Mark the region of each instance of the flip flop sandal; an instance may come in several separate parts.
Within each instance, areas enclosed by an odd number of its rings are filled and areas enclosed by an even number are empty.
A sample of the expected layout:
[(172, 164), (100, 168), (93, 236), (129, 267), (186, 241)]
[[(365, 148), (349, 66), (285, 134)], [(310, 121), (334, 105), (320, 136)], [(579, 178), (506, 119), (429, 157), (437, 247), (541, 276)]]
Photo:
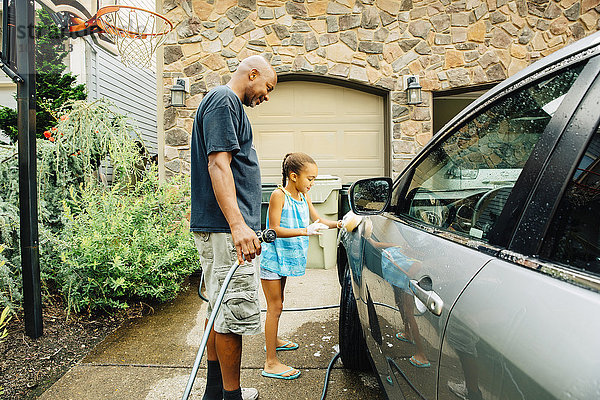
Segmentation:
[[(287, 341), (283, 346), (280, 346), (276, 347), (276, 351), (296, 350), (297, 348), (298, 350), (299, 346), (298, 344), (291, 341)], [(266, 351), (266, 345), (264, 348), (264, 351)]]
[(414, 341), (410, 340), (407, 338), (405, 333), (404, 332), (400, 332), (396, 334), (396, 338), (401, 341), (406, 342), (412, 344), (414, 344)]
[(297, 373), (287, 376), (285, 376), (285, 374), (295, 370), (294, 368), (289, 368), (289, 369), (280, 373), (270, 373), (266, 372), (263, 370), (261, 374), (265, 377), (273, 378), (278, 379), (291, 380), (295, 379), (299, 377), (301, 373), (298, 369)]
[(412, 356), (409, 360), (410, 363), (414, 366), (418, 368), (427, 368), (431, 366), (430, 362), (421, 362), (414, 358), (414, 356)]
[(277, 351), (281, 351), (292, 350), (298, 349), (299, 345), (298, 344), (291, 341), (287, 341), (283, 346), (278, 346), (276, 349)]

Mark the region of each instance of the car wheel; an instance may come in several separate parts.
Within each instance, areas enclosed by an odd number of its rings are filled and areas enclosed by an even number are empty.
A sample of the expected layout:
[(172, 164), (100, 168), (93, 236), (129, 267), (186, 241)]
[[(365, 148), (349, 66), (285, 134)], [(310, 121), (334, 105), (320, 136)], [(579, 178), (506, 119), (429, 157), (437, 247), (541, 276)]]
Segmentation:
[(355, 298), (352, 291), (352, 281), (349, 268), (346, 268), (342, 284), (340, 304), (339, 324), (340, 356), (345, 368), (354, 370), (365, 371), (371, 370), (371, 366), (367, 346), (363, 334), (358, 314)]

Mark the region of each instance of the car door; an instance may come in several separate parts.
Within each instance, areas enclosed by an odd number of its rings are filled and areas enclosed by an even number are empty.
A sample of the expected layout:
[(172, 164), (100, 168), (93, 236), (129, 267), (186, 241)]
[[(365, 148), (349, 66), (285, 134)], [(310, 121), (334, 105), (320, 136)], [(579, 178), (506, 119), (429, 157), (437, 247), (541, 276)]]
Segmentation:
[[(367, 303), (368, 325), (365, 336), (386, 391), (393, 398), (436, 399), (443, 333), (451, 307), (468, 284), (486, 264), (494, 258), (506, 237), (502, 232), (513, 232), (517, 221), (511, 218), (500, 227), (507, 203), (513, 211), (522, 208), (532, 189), (521, 182), (528, 179), (536, 179), (538, 171), (531, 158), (543, 163), (551, 151), (545, 144), (551, 135), (548, 131), (556, 112), (561, 108), (584, 66), (580, 64), (564, 68), (558, 73), (540, 73), (525, 85), (520, 83), (508, 88), (474, 112), (453, 130), (433, 141), (400, 177), (392, 195), (392, 203), (386, 213), (365, 217), (361, 233), (364, 242), (363, 253), (362, 299)], [(512, 192), (519, 187), (519, 196)]]
[(598, 398), (600, 367), (600, 313), (600, 137), (598, 103), (600, 96), (600, 58), (596, 57), (587, 63), (574, 88), (577, 100), (574, 113), (565, 113), (564, 121), (566, 128), (537, 180), (507, 249), (500, 252), (498, 259), (489, 262), (476, 276), (463, 292), (453, 308), (444, 334), (439, 376), (439, 399), (570, 399), (585, 399)]

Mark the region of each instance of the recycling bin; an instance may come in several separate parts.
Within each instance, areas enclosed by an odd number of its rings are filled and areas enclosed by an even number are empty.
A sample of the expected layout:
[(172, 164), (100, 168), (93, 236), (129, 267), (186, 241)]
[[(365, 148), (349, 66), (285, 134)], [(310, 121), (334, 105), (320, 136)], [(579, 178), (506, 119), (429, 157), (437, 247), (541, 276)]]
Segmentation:
[[(332, 175), (318, 175), (309, 193), (312, 203), (319, 215), (323, 218), (334, 221), (338, 220), (339, 193), (342, 186), (340, 178)], [(336, 260), (337, 256), (336, 251), (337, 228), (324, 230), (321, 235), (310, 236), (308, 253), (307, 268), (322, 269), (330, 269), (336, 267)]]
[(266, 229), (266, 218), (268, 213), (268, 209), (271, 193), (277, 188), (277, 184), (267, 183), (263, 183), (262, 186), (261, 214), (261, 230)]

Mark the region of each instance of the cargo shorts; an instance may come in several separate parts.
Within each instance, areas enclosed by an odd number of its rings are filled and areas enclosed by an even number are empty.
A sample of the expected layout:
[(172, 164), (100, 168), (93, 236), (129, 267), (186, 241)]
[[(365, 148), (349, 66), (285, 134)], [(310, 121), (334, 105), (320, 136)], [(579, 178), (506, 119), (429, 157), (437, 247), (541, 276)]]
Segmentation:
[[(240, 335), (253, 335), (261, 333), (259, 294), (258, 296), (258, 256), (251, 262), (246, 262), (238, 267), (230, 282), (218, 314), (215, 319), (214, 330), (219, 333), (232, 333)], [(206, 290), (206, 296), (209, 300), (208, 305), (207, 319), (209, 318), (223, 283), (231, 267), (237, 260), (237, 255), (231, 234), (225, 233), (193, 232), (193, 236), (196, 246), (199, 252)]]

